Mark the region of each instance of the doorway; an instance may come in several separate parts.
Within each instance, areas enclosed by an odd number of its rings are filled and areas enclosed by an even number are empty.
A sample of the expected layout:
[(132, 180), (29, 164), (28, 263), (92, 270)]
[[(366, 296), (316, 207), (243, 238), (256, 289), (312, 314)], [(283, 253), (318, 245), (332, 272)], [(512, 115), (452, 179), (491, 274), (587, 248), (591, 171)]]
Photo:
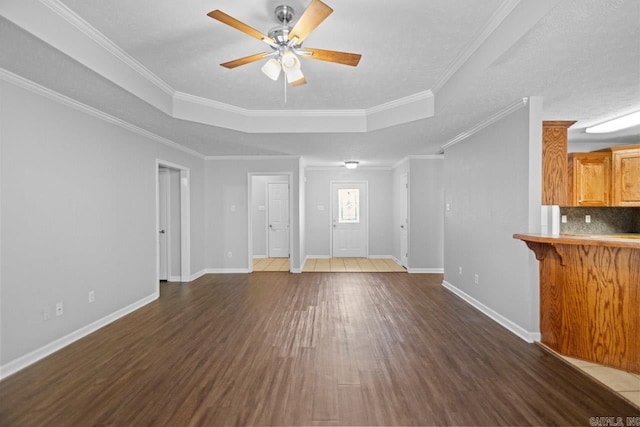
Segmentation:
[(292, 213), (292, 208), (291, 204), (292, 196), (290, 185), (292, 179), (291, 172), (281, 173), (249, 173), (248, 199), (249, 209), (248, 257), (249, 263), (249, 271), (291, 271), (291, 262), (292, 234), (290, 228), (290, 220)]
[(359, 257), (366, 258), (368, 253), (368, 181), (331, 181), (331, 239), (332, 257)]
[(173, 163), (157, 159), (155, 168), (156, 184), (156, 243), (157, 277), (158, 289), (160, 280), (187, 282), (191, 280), (190, 265), (190, 184), (189, 169)]

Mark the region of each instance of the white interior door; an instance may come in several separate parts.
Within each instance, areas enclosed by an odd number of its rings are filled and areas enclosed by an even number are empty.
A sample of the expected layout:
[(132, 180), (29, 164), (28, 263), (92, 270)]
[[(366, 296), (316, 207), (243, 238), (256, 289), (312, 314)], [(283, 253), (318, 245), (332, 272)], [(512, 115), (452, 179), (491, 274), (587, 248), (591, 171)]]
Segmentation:
[(408, 260), (408, 178), (406, 173), (401, 176), (401, 187), (400, 192), (401, 196), (400, 215), (400, 257), (401, 265), (407, 268)]
[(268, 223), (268, 257), (273, 258), (282, 257), (289, 258), (289, 198), (288, 183), (267, 183), (268, 193), (268, 213), (267, 217)]
[(332, 257), (367, 257), (368, 234), (367, 217), (367, 186), (365, 182), (333, 182), (332, 187)]
[(168, 210), (169, 206), (168, 202), (169, 182), (169, 171), (166, 169), (160, 169), (158, 176), (158, 206), (159, 260), (159, 280), (168, 280), (169, 276), (169, 257), (168, 252), (169, 248), (167, 239), (168, 235), (167, 231), (168, 223)]

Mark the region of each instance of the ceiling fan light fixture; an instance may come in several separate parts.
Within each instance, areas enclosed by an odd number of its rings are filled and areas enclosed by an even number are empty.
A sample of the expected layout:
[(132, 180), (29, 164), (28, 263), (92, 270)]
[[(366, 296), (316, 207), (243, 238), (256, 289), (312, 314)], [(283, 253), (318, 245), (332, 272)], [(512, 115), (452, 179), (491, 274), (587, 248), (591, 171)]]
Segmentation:
[(278, 79), (281, 71), (281, 65), (276, 59), (272, 58), (265, 63), (261, 69), (264, 74), (274, 81)]
[(301, 67), (300, 61), (298, 57), (291, 51), (286, 51), (282, 56), (281, 60), (283, 69), (287, 72), (292, 69), (300, 69)]
[(304, 75), (299, 67), (298, 68), (286, 69), (285, 68), (285, 72), (287, 77), (287, 82), (291, 84), (293, 84), (298, 81), (304, 79)]
[(359, 163), (358, 161), (348, 161), (344, 162), (344, 164), (347, 169), (355, 169), (358, 167)]

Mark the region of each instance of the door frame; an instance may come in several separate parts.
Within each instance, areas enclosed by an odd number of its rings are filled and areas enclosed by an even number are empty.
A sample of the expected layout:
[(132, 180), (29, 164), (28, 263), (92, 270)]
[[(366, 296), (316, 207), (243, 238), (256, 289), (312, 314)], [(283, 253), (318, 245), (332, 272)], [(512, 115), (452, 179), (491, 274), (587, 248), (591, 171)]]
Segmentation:
[(334, 207), (333, 188), (334, 184), (364, 184), (366, 195), (366, 199), (364, 209), (365, 214), (366, 212), (365, 237), (365, 257), (368, 258), (369, 254), (369, 201), (368, 180), (330, 180), (329, 187), (330, 212), (329, 219), (329, 232), (330, 242), (329, 253), (331, 259), (333, 256), (333, 223)]
[(159, 292), (160, 283), (159, 278), (159, 258), (160, 252), (159, 245), (159, 192), (159, 169), (162, 167), (179, 171), (180, 177), (180, 240), (181, 264), (180, 278), (181, 282), (187, 282), (191, 281), (191, 270), (190, 266), (191, 262), (190, 243), (190, 222), (191, 218), (190, 211), (190, 169), (186, 167), (167, 161), (160, 159), (156, 159), (154, 172), (156, 189), (155, 194), (155, 220), (153, 223), (155, 227), (154, 233), (156, 237), (156, 283), (157, 291)]
[[(265, 176), (274, 176), (285, 177), (288, 184), (289, 204), (289, 271), (292, 272), (292, 262), (293, 236), (291, 224), (291, 220), (293, 217), (293, 172), (248, 172), (247, 211), (248, 211), (247, 220), (247, 228), (248, 232), (247, 234), (248, 242), (247, 246), (248, 250), (247, 256), (248, 264), (247, 269), (249, 273), (253, 273), (253, 233), (252, 220), (253, 216), (252, 201), (253, 188), (252, 181), (252, 177)], [(267, 248), (267, 255), (268, 253), (268, 246)]]
[[(404, 257), (401, 251), (403, 251), (402, 244), (402, 234), (403, 232), (401, 228), (400, 243), (400, 264), (404, 267), (408, 269), (409, 259), (408, 253), (410, 245), (410, 235), (409, 231), (410, 223), (410, 202), (409, 179), (409, 173), (402, 173), (400, 181), (402, 186), (402, 181), (405, 180), (405, 187), (400, 189), (404, 194), (404, 196), (401, 192), (400, 220), (405, 221), (406, 243), (406, 249)], [(402, 219), (402, 214), (403, 208), (406, 209), (406, 217)], [(406, 265), (402, 264), (404, 258)], [(403, 203), (406, 206), (402, 206)]]
[[(166, 281), (170, 281), (171, 275), (171, 267), (172, 263), (171, 254), (172, 250), (171, 241), (171, 231), (170, 227), (171, 221), (171, 212), (170, 205), (171, 207), (170, 169), (166, 168), (163, 166), (159, 166), (158, 175), (159, 176), (158, 183), (158, 225), (157, 230), (160, 231), (160, 224), (159, 219), (160, 213), (164, 208), (165, 224), (165, 230), (166, 240), (165, 244), (166, 258)], [(165, 206), (160, 206), (160, 181), (162, 178), (165, 192), (164, 196), (165, 198)], [(158, 263), (160, 268), (160, 244), (159, 247)], [(163, 280), (161, 277), (159, 271), (159, 280)], [(160, 236), (158, 236), (158, 241), (160, 240)]]

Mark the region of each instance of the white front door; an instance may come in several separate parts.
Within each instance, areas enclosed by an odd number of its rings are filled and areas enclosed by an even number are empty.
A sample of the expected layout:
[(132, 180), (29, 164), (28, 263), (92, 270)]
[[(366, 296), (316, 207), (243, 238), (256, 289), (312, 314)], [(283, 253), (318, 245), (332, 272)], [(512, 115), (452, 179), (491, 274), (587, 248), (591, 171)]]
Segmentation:
[(159, 169), (158, 178), (158, 222), (159, 244), (159, 280), (168, 280), (169, 276), (169, 256), (168, 252), (169, 248), (167, 239), (168, 235), (168, 213), (169, 171), (166, 169)]
[(367, 257), (368, 234), (367, 215), (367, 187), (366, 182), (332, 182), (332, 257)]
[(408, 268), (407, 263), (408, 265), (408, 178), (406, 173), (401, 176), (401, 187), (400, 192), (401, 196), (400, 217), (400, 259), (402, 267)]
[(268, 183), (268, 213), (267, 217), (268, 223), (268, 257), (273, 258), (282, 257), (289, 258), (289, 214), (288, 183)]

